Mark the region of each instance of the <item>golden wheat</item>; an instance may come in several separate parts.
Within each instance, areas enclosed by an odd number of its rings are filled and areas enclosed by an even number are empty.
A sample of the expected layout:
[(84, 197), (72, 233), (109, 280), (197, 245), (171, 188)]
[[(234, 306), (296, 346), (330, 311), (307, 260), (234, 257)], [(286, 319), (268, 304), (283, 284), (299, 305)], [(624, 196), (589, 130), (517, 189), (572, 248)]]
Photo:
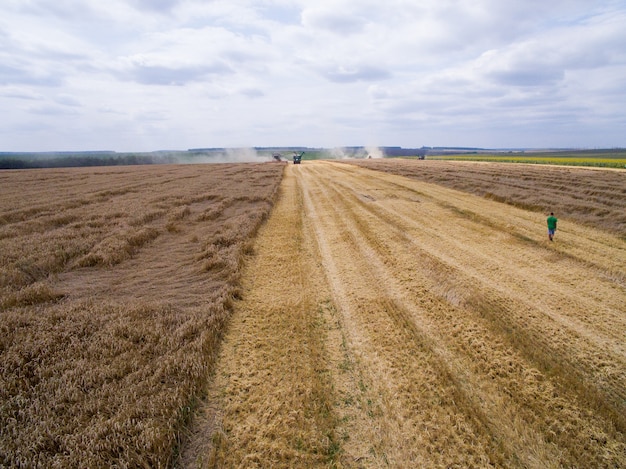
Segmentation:
[(239, 296), (239, 271), (250, 248), (249, 241), (271, 209), (284, 166), (277, 164), (161, 166), (18, 171), (0, 172), (0, 319), (0, 467), (166, 467), (171, 463), (181, 432), (203, 392), (234, 297)]
[(626, 238), (626, 170), (602, 170), (586, 168), (568, 168), (491, 162), (437, 161), (423, 161), (403, 159), (373, 160), (348, 160), (351, 164), (400, 175), (457, 189), (522, 208), (545, 213), (554, 212), (558, 218), (564, 218), (598, 228), (608, 230)]
[(242, 300), (235, 302), (235, 310), (197, 432), (182, 459), (185, 467), (516, 467), (625, 467), (626, 459), (624, 408), (626, 383), (624, 335), (626, 245), (612, 234), (564, 220), (555, 243), (547, 240), (544, 215), (437, 185), (338, 163), (313, 162), (289, 167), (281, 185), (281, 197), (254, 245), (258, 253), (244, 270)]
[[(626, 252), (622, 237), (624, 174), (614, 171), (523, 167), (480, 164), (392, 160), (362, 162), (409, 178), (326, 161), (289, 167), (277, 193), (284, 166), (278, 164), (150, 167), (1, 172), (0, 260), (0, 466), (135, 467), (527, 467), (622, 467), (626, 465), (624, 406), (626, 379), (624, 356)], [(543, 212), (552, 207), (561, 220), (556, 243), (547, 241)], [(277, 206), (257, 240), (253, 240), (279, 194)], [(483, 197), (441, 187), (448, 183)], [(438, 181), (438, 185), (416, 180), (423, 177)], [(604, 232), (584, 225), (605, 226)]]

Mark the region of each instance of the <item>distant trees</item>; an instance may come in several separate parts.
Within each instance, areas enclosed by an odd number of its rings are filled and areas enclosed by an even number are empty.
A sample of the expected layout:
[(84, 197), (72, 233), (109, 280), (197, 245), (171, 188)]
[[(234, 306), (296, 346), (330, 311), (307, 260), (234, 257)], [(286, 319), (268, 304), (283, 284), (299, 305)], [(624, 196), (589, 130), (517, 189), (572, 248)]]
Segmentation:
[(144, 154), (118, 154), (114, 153), (92, 154), (88, 153), (82, 154), (70, 154), (66, 155), (60, 154), (49, 155), (39, 154), (10, 154), (0, 155), (0, 169), (23, 169), (46, 168), (75, 167), (112, 166), (156, 164), (172, 163), (176, 161), (174, 158), (162, 155)]

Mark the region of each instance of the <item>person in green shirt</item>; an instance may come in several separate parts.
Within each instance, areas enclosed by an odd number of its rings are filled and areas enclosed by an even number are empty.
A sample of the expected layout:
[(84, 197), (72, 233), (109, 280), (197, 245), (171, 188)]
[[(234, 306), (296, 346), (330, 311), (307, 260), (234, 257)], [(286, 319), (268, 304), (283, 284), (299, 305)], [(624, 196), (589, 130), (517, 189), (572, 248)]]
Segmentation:
[(557, 228), (557, 218), (555, 217), (553, 212), (551, 212), (549, 217), (547, 218), (548, 236), (550, 241), (553, 241), (553, 239), (555, 232)]

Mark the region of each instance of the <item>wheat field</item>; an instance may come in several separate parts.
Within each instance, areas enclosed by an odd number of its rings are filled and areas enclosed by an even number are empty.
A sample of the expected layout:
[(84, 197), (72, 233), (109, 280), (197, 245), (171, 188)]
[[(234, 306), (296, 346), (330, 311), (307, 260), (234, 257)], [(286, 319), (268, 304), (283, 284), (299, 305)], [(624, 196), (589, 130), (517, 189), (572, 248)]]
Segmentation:
[(465, 161), (418, 161), (406, 159), (373, 159), (369, 160), (349, 160), (351, 164), (404, 176), (417, 180), (434, 183), (526, 209), (543, 213), (554, 212), (560, 217), (565, 217), (573, 221), (612, 232), (626, 239), (626, 170), (613, 170), (542, 165)]
[[(113, 167), (0, 172), (0, 467), (351, 468), (407, 467), (600, 468), (626, 467), (626, 254), (624, 216), (625, 173), (618, 171), (439, 161), (371, 160), (346, 162), (304, 161), (302, 165), (266, 164)], [(560, 219), (554, 243), (547, 240), (544, 212), (554, 210)]]
[[(562, 218), (554, 243), (547, 239), (544, 214), (414, 179), (334, 162), (306, 162), (287, 168), (274, 212), (257, 236), (256, 255), (244, 269), (242, 299), (235, 302), (231, 326), (227, 332), (206, 401), (202, 403), (189, 443), (183, 447), (181, 468), (290, 468), (294, 467), (395, 468), (626, 468), (626, 348), (626, 244), (616, 236)], [(423, 162), (414, 161), (416, 172)]]
[(251, 241), (272, 207), (284, 166), (279, 164), (159, 166), (13, 171), (0, 172), (0, 467), (166, 467), (171, 464), (182, 432), (203, 392), (233, 300), (240, 295), (240, 268), (252, 252)]

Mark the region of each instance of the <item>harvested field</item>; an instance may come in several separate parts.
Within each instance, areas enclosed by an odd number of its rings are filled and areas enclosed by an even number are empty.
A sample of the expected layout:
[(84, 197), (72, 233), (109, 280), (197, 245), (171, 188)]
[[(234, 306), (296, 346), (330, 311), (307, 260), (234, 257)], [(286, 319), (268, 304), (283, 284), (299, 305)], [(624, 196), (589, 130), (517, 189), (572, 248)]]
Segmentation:
[(171, 465), (181, 432), (203, 391), (234, 298), (240, 295), (240, 271), (245, 257), (251, 253), (251, 240), (270, 211), (285, 166), (277, 164), (146, 166), (0, 172), (0, 467), (165, 467)]
[(182, 467), (511, 467), (515, 468), (626, 467), (626, 244), (615, 235), (562, 219), (554, 244), (546, 240), (545, 215), (410, 178), (332, 162), (307, 162), (287, 168), (274, 212), (257, 237), (254, 257), (244, 270), (242, 299), (237, 302), (209, 390), (178, 465)]
[[(600, 230), (602, 215), (584, 221), (553, 206), (560, 220), (555, 243), (547, 241), (543, 201), (534, 205), (547, 181), (572, 181), (557, 168), (539, 167), (551, 176), (534, 184), (526, 166), (503, 165), (507, 172), (519, 167), (523, 175), (476, 176), (471, 184), (481, 197), (416, 179), (414, 168), (458, 163), (391, 160), (372, 163), (411, 177), (339, 163), (306, 161), (301, 164), (163, 166), (0, 172), (0, 466), (21, 467), (505, 467), (509, 468), (626, 467), (626, 244), (619, 224)], [(598, 170), (598, 200), (614, 198), (619, 208), (624, 188), (622, 173)], [(510, 200), (478, 185), (512, 186), (515, 179), (524, 180)], [(563, 208), (581, 201), (565, 187), (558, 194)], [(563, 168), (564, 174), (581, 170), (573, 180), (587, 180), (587, 170)], [(472, 181), (450, 170), (446, 179)]]
[(593, 227), (611, 231), (626, 240), (626, 170), (600, 170), (588, 168), (504, 163), (459, 161), (442, 161), (398, 159), (372, 159), (368, 160), (348, 160), (351, 164), (404, 176), (418, 180), (437, 184), (471, 193), (530, 210), (544, 212), (554, 211), (558, 218), (564, 218)]

